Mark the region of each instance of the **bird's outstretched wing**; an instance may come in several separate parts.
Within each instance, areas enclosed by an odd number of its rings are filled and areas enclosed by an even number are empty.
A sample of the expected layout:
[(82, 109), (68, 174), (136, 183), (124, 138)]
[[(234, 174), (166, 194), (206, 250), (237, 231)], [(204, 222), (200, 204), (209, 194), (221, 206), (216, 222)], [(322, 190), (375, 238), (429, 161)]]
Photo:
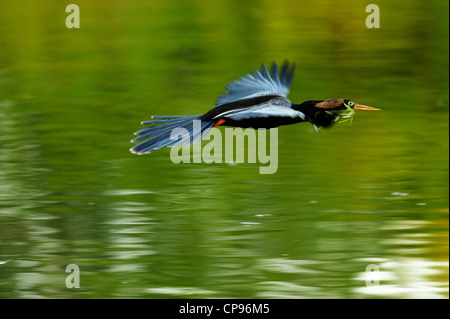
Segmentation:
[(274, 61), (271, 67), (270, 72), (264, 64), (261, 67), (261, 71), (257, 70), (254, 71), (253, 75), (247, 74), (239, 79), (226, 86), (227, 94), (220, 95), (215, 103), (216, 107), (242, 100), (265, 96), (276, 96), (287, 97), (289, 91), (295, 68), (295, 64), (289, 64), (286, 60), (283, 64), (279, 73), (277, 65)]

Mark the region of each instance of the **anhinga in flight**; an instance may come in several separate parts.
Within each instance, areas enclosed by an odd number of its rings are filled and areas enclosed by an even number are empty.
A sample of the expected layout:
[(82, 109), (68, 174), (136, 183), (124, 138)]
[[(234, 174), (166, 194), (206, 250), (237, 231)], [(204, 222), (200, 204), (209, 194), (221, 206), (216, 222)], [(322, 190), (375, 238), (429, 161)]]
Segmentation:
[[(148, 139), (130, 148), (131, 153), (142, 154), (149, 153), (166, 146), (170, 147), (187, 143), (191, 145), (200, 140), (214, 127), (221, 126), (228, 126), (257, 129), (262, 128), (270, 128), (302, 122), (310, 122), (316, 131), (318, 127), (328, 127), (339, 120), (352, 118), (355, 110), (379, 110), (376, 108), (359, 104), (347, 99), (312, 100), (297, 104), (291, 102), (287, 97), (296, 65), (284, 62), (279, 73), (276, 62), (272, 64), (270, 72), (263, 63), (261, 71), (255, 70), (253, 75), (247, 74), (226, 87), (227, 93), (219, 96), (213, 109), (202, 115), (182, 116), (152, 116), (152, 120), (140, 123), (151, 126), (134, 133), (137, 137), (130, 142)], [(177, 128), (185, 129), (191, 134), (171, 139), (171, 132)]]

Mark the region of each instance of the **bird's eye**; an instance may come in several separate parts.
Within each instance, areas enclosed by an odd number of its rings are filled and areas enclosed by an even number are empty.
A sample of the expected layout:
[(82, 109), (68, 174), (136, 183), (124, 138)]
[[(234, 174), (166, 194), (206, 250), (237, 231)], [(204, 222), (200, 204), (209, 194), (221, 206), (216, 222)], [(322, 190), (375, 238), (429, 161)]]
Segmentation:
[(354, 104), (354, 102), (353, 101), (349, 101), (348, 104), (348, 106), (352, 107)]

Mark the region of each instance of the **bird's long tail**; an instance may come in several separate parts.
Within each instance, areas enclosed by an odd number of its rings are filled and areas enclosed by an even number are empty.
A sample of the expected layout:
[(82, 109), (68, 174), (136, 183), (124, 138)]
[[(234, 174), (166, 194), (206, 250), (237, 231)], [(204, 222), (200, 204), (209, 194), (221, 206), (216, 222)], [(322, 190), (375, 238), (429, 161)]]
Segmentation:
[(140, 122), (144, 125), (153, 125), (134, 133), (137, 137), (130, 141), (135, 142), (148, 138), (148, 139), (134, 146), (129, 151), (138, 155), (152, 152), (163, 147), (171, 147), (187, 143), (187, 144), (191, 145), (200, 140), (214, 127), (216, 121), (200, 120), (201, 115), (195, 115), (191, 116), (152, 116), (152, 120)]

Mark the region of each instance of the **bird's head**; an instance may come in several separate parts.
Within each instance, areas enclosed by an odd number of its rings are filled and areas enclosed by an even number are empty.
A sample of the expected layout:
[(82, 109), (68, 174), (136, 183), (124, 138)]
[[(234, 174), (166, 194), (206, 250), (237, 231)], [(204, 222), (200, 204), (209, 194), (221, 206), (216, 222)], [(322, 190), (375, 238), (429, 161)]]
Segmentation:
[(370, 106), (359, 104), (347, 99), (329, 99), (331, 100), (315, 101), (308, 101), (301, 104), (307, 104), (302, 108), (310, 122), (315, 126), (324, 127), (328, 127), (337, 122), (341, 123), (352, 120), (356, 110), (380, 110)]
[(378, 110), (380, 109), (360, 104), (356, 104), (356, 103), (350, 100), (346, 99), (332, 99), (330, 100), (318, 101), (314, 101), (316, 102), (314, 106), (318, 111), (346, 111), (350, 109), (355, 110), (361, 109), (362, 110)]

